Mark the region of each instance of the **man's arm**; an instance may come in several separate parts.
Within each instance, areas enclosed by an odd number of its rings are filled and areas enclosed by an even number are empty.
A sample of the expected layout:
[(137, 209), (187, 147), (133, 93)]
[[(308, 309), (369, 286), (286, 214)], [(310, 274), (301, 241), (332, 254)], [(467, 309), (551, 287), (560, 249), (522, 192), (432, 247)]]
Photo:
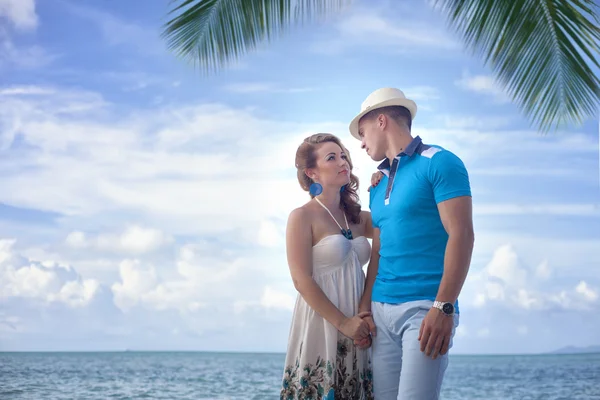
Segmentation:
[(373, 233), (371, 254), (369, 264), (368, 264), (364, 290), (359, 305), (359, 311), (371, 311), (371, 299), (372, 291), (376, 276), (378, 271), (380, 243), (379, 234), (379, 229), (373, 227), (372, 233)]
[[(468, 173), (462, 161), (451, 152), (442, 151), (433, 155), (430, 165), (429, 176), (440, 217), (448, 236), (445, 253), (442, 278), (437, 293), (436, 300), (443, 302), (455, 303), (462, 289), (470, 265), (474, 241), (474, 236), (472, 218), (472, 200)], [(432, 308), (422, 322), (419, 337), (421, 351), (435, 359), (439, 355), (447, 353), (454, 323), (453, 318), (448, 316), (436, 308)]]
[[(442, 202), (438, 204), (441, 219), (448, 236), (444, 261), (444, 268), (441, 282), (437, 293), (436, 301), (455, 303), (462, 289), (470, 264), (474, 242), (474, 234), (472, 220), (472, 200), (470, 196), (460, 196)], [(435, 359), (438, 355), (443, 355), (447, 353), (454, 323), (453, 318), (446, 315), (436, 308), (432, 308), (422, 322), (419, 336), (421, 351)]]
[(437, 301), (455, 303), (462, 289), (470, 265), (474, 242), (474, 233), (472, 217), (472, 202), (471, 191), (468, 173), (462, 160), (452, 153), (447, 151), (443, 151), (434, 155), (430, 165), (429, 176), (441, 221), (448, 236), (444, 259), (443, 274), (436, 298)]
[[(365, 281), (364, 291), (359, 303), (359, 313), (364, 312), (371, 312), (371, 300), (373, 287), (378, 271), (380, 242), (379, 237), (379, 229), (374, 227), (372, 229), (373, 238), (372, 243), (371, 255), (367, 270)], [(371, 314), (363, 319), (368, 323), (371, 335), (375, 336), (377, 330)], [(361, 343), (354, 341), (358, 345), (364, 348), (366, 341)]]
[(472, 198), (469, 196), (462, 196), (439, 203), (438, 208), (443, 225), (449, 237), (447, 243), (444, 261), (444, 271), (436, 299), (443, 302), (455, 303), (461, 291), (469, 269), (474, 245), (474, 233), (472, 217)]

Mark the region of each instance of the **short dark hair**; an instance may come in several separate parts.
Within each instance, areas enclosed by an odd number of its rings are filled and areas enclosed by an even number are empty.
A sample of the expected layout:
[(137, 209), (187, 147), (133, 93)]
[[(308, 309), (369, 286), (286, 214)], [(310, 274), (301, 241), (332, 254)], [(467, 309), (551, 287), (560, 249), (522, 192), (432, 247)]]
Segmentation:
[(384, 114), (398, 123), (405, 123), (410, 131), (412, 123), (412, 119), (410, 111), (406, 107), (400, 106), (385, 106), (387, 107), (378, 108), (370, 111), (364, 115), (361, 119), (372, 119), (376, 118), (380, 114)]

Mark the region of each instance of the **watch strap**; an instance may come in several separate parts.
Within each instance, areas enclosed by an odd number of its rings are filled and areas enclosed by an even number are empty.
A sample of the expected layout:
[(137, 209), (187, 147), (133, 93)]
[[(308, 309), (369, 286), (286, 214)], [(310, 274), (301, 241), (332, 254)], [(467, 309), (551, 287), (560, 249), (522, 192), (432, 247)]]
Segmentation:
[[(433, 304), (433, 307), (440, 310), (441, 311), (446, 315), (453, 315), (454, 313), (454, 307), (451, 303), (439, 301), (435, 300)], [(444, 305), (445, 305), (448, 304), (451, 306), (452, 312), (453, 313), (448, 313), (445, 311), (444, 310)]]

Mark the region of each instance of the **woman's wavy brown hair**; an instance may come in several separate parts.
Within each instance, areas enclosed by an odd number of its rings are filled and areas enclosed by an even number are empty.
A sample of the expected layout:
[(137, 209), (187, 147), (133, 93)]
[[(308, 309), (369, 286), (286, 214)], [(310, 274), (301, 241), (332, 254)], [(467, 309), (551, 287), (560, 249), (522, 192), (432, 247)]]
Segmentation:
[(316, 168), (316, 151), (321, 144), (327, 142), (332, 142), (338, 145), (346, 155), (350, 170), (350, 182), (346, 185), (341, 193), (340, 206), (345, 212), (350, 221), (354, 224), (359, 224), (361, 220), (360, 216), (361, 208), (359, 201), (358, 193), (359, 179), (352, 173), (353, 165), (349, 152), (342, 144), (339, 138), (331, 134), (325, 133), (318, 133), (306, 138), (298, 148), (296, 154), (295, 163), (297, 170), (297, 177), (301, 187), (308, 192), (311, 184), (315, 182), (305, 174), (306, 169)]

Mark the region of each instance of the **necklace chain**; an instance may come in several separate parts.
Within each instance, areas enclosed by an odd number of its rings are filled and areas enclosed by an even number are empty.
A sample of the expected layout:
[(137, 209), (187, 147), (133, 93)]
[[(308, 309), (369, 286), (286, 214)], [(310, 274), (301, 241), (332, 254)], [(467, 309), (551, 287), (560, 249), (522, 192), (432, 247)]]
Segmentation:
[(346, 214), (344, 211), (344, 218), (346, 225), (347, 229), (342, 228), (342, 227), (337, 220), (333, 215), (329, 209), (316, 197), (315, 196), (315, 200), (329, 213), (332, 218), (336, 223), (340, 229), (343, 236), (344, 235), (347, 239), (351, 240), (353, 239), (351, 230), (348, 223), (346, 216)]

